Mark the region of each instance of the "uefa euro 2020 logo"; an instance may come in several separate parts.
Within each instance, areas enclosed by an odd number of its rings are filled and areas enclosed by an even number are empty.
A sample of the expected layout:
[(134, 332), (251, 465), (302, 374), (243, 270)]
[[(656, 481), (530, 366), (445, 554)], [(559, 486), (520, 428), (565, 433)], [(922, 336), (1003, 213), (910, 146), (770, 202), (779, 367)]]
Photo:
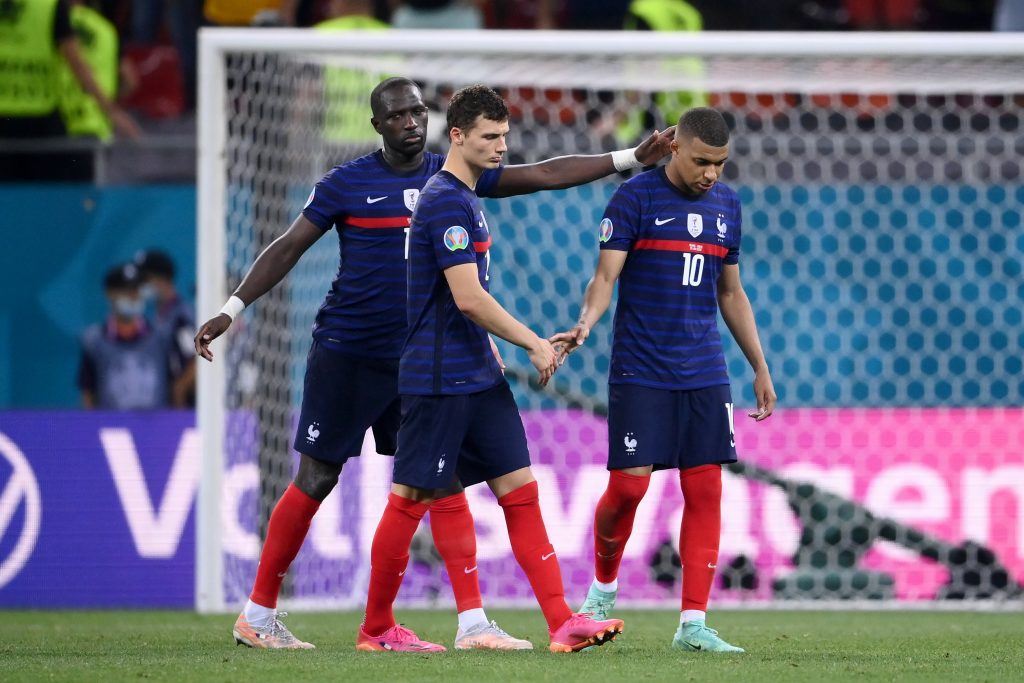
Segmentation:
[(612, 237), (613, 231), (613, 221), (609, 218), (604, 218), (600, 224), (600, 242), (607, 242)]
[(454, 252), (455, 251), (466, 249), (469, 244), (469, 235), (466, 229), (460, 226), (453, 226), (448, 228), (444, 234), (444, 243), (447, 249)]

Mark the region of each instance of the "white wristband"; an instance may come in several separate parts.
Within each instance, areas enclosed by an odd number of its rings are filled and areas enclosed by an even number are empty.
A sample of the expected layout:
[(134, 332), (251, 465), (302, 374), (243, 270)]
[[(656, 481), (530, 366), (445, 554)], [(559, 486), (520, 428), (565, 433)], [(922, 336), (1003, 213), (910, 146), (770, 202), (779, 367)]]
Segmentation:
[(226, 315), (233, 320), (244, 310), (245, 304), (239, 297), (232, 295), (219, 312)]
[(619, 150), (611, 152), (612, 159), (615, 170), (620, 172), (631, 169), (641, 168), (643, 165), (636, 157), (636, 148)]

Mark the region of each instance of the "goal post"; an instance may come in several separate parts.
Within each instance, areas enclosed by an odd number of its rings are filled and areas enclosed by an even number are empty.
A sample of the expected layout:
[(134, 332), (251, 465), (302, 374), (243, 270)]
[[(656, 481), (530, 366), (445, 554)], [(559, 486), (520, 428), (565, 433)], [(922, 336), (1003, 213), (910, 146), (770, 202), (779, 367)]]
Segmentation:
[[(430, 148), (443, 152), (443, 110), (453, 90), (479, 81), (500, 90), (511, 108), (510, 164), (632, 146), (652, 128), (672, 123), (682, 102), (706, 102), (724, 112), (733, 134), (725, 178), (743, 199), (742, 269), (780, 397), (779, 414), (762, 425), (736, 423), (741, 463), (726, 475), (722, 552), (715, 604), (785, 604), (807, 600), (931, 606), (956, 597), (977, 604), (1015, 604), (1024, 572), (1024, 387), (1020, 355), (1024, 292), (1020, 207), (1024, 201), (1024, 43), (1012, 34), (690, 33), (450, 31), (337, 32), (205, 28), (200, 31), (197, 311), (201, 320), (215, 314), (258, 253), (296, 217), (313, 184), (331, 167), (372, 150), (374, 142), (337, 112), (364, 110), (362, 125), (370, 131), (367, 84), (398, 74), (420, 82), (431, 110)], [(296, 456), (290, 449), (312, 319), (338, 267), (337, 238), (328, 233), (309, 251), (283, 283), (244, 312), (198, 370), (197, 423), (203, 448), (197, 513), (196, 608), (204, 613), (236, 609), (251, 587), (266, 517), (291, 478)], [(604, 483), (606, 380), (611, 333), (610, 314), (543, 392), (532, 387), (526, 353), (502, 346), (527, 430), (549, 527), (569, 587), (589, 580), (591, 517)], [(571, 325), (596, 258), (600, 216), (621, 175), (580, 188), (484, 202), (494, 236), (492, 291), (507, 309), (540, 333)], [(284, 601), (319, 608), (359, 608), (365, 595), (369, 545), (389, 485), (390, 459), (376, 456), (369, 436), (362, 457), (347, 464), (337, 491), (324, 502), (286, 585)], [(623, 602), (674, 606), (680, 573), (672, 560), (682, 499), (667, 479), (659, 479), (642, 505), (623, 567)], [(487, 604), (532, 605), (528, 583), (516, 571), (494, 502), (475, 489), (469, 492), (480, 538), (481, 580)], [(445, 577), (425, 539), (419, 539), (401, 599), (412, 606), (451, 601)], [(725, 341), (737, 416), (751, 404), (750, 373), (737, 347)]]

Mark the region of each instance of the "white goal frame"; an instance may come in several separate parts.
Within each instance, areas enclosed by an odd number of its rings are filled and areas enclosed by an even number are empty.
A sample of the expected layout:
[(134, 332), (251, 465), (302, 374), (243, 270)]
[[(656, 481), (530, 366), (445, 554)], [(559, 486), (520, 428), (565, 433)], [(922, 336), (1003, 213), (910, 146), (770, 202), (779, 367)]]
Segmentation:
[[(626, 55), (660, 59), (680, 57), (717, 57), (758, 60), (775, 57), (827, 58), (837, 65), (830, 78), (843, 80), (842, 92), (871, 92), (894, 84), (858, 76), (857, 60), (873, 58), (932, 58), (945, 61), (1024, 56), (1024, 42), (1018, 34), (965, 33), (957, 34), (913, 33), (752, 33), (742, 32), (686, 34), (611, 32), (501, 31), (392, 31), (365, 33), (322, 32), (300, 29), (203, 29), (199, 33), (198, 161), (197, 188), (197, 315), (203, 320), (217, 312), (229, 294), (225, 272), (226, 133), (229, 110), (226, 94), (225, 55), (237, 51), (326, 54), (343, 45), (348, 54), (356, 52), (364, 59), (400, 53), (451, 55), (471, 64), (473, 56), (485, 54), (517, 59), (538, 60), (560, 57), (602, 56), (610, 60)], [(225, 611), (222, 524), (220, 504), (224, 462), (226, 372), (224, 363), (200, 363), (196, 414), (201, 443), (201, 474), (197, 504), (195, 586), (195, 609), (205, 613)], [(687, 88), (728, 91), (730, 75), (681, 75), (672, 84)], [(797, 74), (781, 73), (761, 83), (766, 90), (804, 90), (807, 82)], [(953, 71), (941, 87), (971, 92), (982, 88), (977, 79)], [(734, 73), (748, 88), (751, 80), (738, 68)], [(1017, 74), (1019, 92), (1024, 92), (1024, 75)], [(626, 78), (641, 75), (620, 73), (608, 77)], [(628, 85), (642, 91), (644, 82)]]

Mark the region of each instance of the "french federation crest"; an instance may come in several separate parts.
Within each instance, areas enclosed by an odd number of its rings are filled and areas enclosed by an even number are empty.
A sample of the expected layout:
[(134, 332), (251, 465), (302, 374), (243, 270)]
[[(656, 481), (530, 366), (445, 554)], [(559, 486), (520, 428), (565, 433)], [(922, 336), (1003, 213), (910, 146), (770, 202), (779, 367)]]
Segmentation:
[(414, 211), (419, 195), (419, 189), (404, 189), (403, 194), (404, 202), (406, 206), (410, 211)]
[(701, 214), (688, 213), (687, 218), (687, 223), (688, 231), (694, 239), (703, 233), (703, 222)]
[(727, 225), (725, 221), (723, 216), (719, 214), (716, 220), (716, 227), (718, 232), (718, 236), (720, 240), (724, 240), (727, 230)]
[(600, 224), (600, 242), (606, 242), (613, 236), (613, 221), (609, 218), (604, 218)]
[(469, 244), (469, 235), (466, 229), (460, 226), (451, 226), (444, 232), (444, 243), (446, 248), (453, 252), (466, 249)]

